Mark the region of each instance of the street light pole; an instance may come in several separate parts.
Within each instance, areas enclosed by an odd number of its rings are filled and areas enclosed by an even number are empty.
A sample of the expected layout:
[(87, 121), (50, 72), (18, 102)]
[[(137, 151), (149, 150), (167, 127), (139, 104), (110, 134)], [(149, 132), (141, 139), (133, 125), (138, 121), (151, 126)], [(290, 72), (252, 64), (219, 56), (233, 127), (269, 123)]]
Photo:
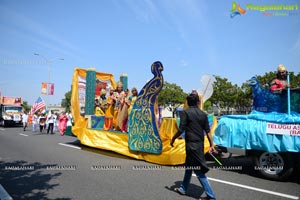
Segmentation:
[(50, 82), (50, 73), (51, 63), (55, 61), (56, 60), (64, 60), (64, 58), (57, 58), (49, 59), (46, 57), (38, 53), (34, 53), (34, 55), (42, 57), (47, 63), (48, 71), (48, 78), (47, 89), (46, 96), (47, 94), (47, 99), (46, 106), (49, 102), (49, 98), (48, 100), (49, 97), (48, 92), (48, 85)]

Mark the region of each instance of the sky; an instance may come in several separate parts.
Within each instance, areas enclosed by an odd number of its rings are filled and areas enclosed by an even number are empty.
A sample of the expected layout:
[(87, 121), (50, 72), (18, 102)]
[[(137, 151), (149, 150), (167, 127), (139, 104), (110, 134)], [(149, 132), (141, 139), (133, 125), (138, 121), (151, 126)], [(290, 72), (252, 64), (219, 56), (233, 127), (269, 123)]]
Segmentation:
[[(163, 75), (166, 82), (178, 84), (186, 93), (201, 87), (201, 76), (207, 74), (216, 75), (227, 79), (233, 84), (240, 85), (255, 75), (263, 75), (267, 72), (276, 71), (278, 64), (284, 64), (288, 71), (300, 72), (300, 0), (241, 0), (234, 2), (247, 12), (231, 18), (233, 1), (205, 0), (54, 0), (0, 0), (0, 91), (3, 96), (10, 96), (21, 97), (31, 105), (35, 102), (38, 97), (47, 98), (48, 104), (60, 104), (66, 92), (70, 91), (74, 67), (87, 68), (94, 67), (98, 72), (112, 73), (118, 82), (120, 74), (128, 74), (128, 88), (136, 87), (140, 90), (147, 81), (153, 77), (150, 67), (153, 62), (161, 61), (164, 67)], [(260, 11), (247, 8), (248, 4), (257, 5), (293, 5), (295, 10)], [(41, 94), (41, 83), (48, 81), (55, 84), (54, 95), (47, 97)], [(49, 66), (46, 60), (51, 61)], [(33, 54), (38, 52), (39, 56)]]

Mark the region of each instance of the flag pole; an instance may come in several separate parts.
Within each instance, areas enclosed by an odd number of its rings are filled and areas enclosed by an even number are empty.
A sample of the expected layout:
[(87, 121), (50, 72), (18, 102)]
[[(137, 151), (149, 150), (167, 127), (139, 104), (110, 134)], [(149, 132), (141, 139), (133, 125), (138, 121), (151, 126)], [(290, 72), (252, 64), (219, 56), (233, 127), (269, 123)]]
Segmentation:
[(222, 166), (222, 164), (210, 151), (209, 153), (220, 166)]

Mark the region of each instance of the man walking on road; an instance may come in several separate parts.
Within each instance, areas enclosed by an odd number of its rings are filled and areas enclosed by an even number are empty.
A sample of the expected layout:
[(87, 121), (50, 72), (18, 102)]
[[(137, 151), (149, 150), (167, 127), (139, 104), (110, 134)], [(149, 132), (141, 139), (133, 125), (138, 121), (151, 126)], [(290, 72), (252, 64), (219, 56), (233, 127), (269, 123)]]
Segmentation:
[(24, 111), (24, 114), (22, 116), (23, 130), (25, 131), (27, 126), (28, 120), (28, 116), (26, 111)]
[(54, 118), (53, 111), (50, 111), (50, 112), (47, 119), (48, 125), (47, 134), (49, 134), (49, 130), (51, 134), (53, 134), (54, 122)]
[(196, 94), (191, 94), (187, 97), (187, 101), (189, 108), (183, 111), (182, 118), (181, 116), (179, 129), (172, 139), (170, 144), (173, 148), (174, 141), (185, 131), (186, 153), (185, 169), (185, 173), (183, 181), (180, 187), (175, 189), (175, 191), (183, 195), (185, 195), (187, 191), (191, 178), (193, 170), (196, 175), (204, 189), (207, 196), (205, 197), (200, 197), (200, 200), (204, 200), (215, 199), (215, 196), (207, 178), (205, 175), (209, 170), (205, 160), (204, 153), (204, 131), (206, 132), (210, 145), (210, 152), (215, 152), (216, 150), (214, 149), (207, 116), (204, 112), (200, 110), (198, 106), (199, 102), (199, 98)]

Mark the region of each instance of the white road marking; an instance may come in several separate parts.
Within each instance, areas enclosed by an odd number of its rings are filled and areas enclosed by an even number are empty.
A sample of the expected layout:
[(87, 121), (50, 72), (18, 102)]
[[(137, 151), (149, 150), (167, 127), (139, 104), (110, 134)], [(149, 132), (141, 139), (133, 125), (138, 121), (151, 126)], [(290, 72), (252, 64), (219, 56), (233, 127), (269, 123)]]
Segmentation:
[(57, 143), (60, 145), (69, 147), (77, 149), (81, 149), (80, 150), (83, 148), (75, 146), (67, 144), (61, 143)]
[(5, 131), (5, 129), (1, 128), (0, 127), (0, 131)]
[(24, 136), (30, 136), (25, 134), (20, 133), (19, 134), (19, 135)]
[[(221, 179), (210, 178), (208, 177), (209, 180), (217, 182), (226, 184), (234, 186), (243, 188), (251, 190), (258, 191), (260, 192), (269, 194), (278, 196), (290, 199), (293, 199), (298, 200), (299, 198), (299, 197), (291, 195), (281, 193), (267, 190), (253, 187), (245, 185), (235, 183), (227, 181), (219, 180)], [(194, 174), (192, 175), (196, 177), (196, 175)]]

